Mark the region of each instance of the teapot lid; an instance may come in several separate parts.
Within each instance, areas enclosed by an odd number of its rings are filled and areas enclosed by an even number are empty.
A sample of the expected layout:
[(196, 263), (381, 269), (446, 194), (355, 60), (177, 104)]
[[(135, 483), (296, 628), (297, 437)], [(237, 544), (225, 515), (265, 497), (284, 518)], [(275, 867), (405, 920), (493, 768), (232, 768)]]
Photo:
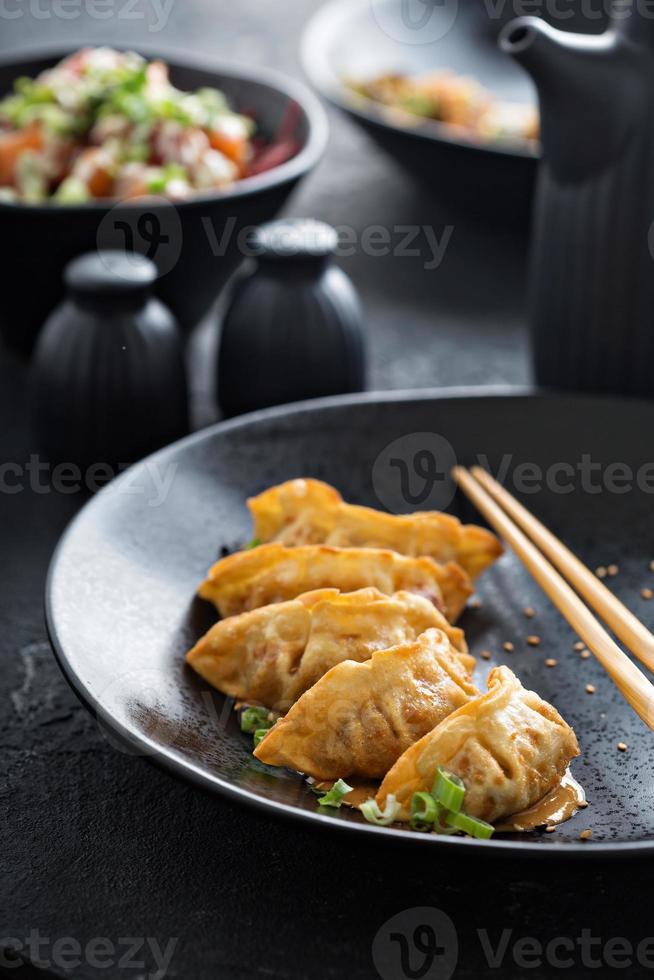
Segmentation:
[(107, 310), (140, 308), (150, 295), (158, 274), (156, 265), (148, 258), (139, 254), (115, 250), (99, 250), (81, 255), (67, 265), (64, 272), (64, 281), (71, 295), (82, 305), (103, 311)]
[(326, 223), (314, 219), (300, 218), (286, 218), (263, 224), (254, 230), (251, 237), (251, 243), (257, 257), (268, 260), (285, 261), (323, 260), (335, 253), (338, 243), (338, 236), (336, 230)]

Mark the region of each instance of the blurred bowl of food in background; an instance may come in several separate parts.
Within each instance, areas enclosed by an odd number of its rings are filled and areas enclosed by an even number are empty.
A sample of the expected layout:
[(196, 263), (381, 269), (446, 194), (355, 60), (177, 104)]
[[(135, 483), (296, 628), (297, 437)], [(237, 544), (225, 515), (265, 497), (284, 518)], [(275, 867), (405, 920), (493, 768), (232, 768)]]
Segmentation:
[[(25, 54), (0, 63), (0, 95), (12, 97), (0, 103), (0, 251), (5, 284), (0, 310), (0, 330), (7, 346), (29, 354), (42, 323), (63, 295), (62, 271), (72, 258), (94, 249), (122, 249), (148, 255), (158, 267), (157, 295), (172, 309), (185, 331), (197, 324), (248, 251), (248, 229), (274, 217), (298, 182), (315, 166), (327, 142), (327, 121), (318, 100), (305, 86), (269, 70), (218, 63), (204, 66), (173, 52), (139, 50), (139, 54), (111, 49), (68, 50)], [(118, 75), (101, 75), (110, 62)], [(98, 72), (102, 77), (101, 99), (98, 95)]]
[[(497, 48), (496, 38), (506, 20), (514, 16), (513, 5), (492, 5), (454, 0), (332, 0), (318, 10), (306, 28), (302, 44), (304, 70), (317, 90), (359, 124), (375, 141), (438, 196), (482, 218), (521, 228), (527, 227), (537, 164), (540, 154), (538, 108), (535, 90), (529, 78)], [(569, 8), (574, 28), (601, 31), (604, 20), (584, 21)]]

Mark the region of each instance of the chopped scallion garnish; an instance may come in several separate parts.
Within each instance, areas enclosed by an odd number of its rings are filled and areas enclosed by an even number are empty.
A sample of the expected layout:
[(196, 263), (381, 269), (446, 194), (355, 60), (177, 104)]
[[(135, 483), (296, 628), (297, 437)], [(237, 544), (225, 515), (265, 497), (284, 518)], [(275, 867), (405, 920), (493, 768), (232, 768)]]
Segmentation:
[(450, 812), (445, 815), (445, 820), (446, 824), (455, 829), (463, 832), (472, 837), (479, 839), (488, 839), (492, 837), (494, 833), (494, 827), (490, 824), (484, 821), (461, 812)]
[(432, 795), (435, 801), (439, 803), (447, 810), (453, 812), (458, 812), (461, 810), (465, 794), (465, 786), (462, 780), (454, 774), (449, 772), (442, 767), (438, 767), (435, 781), (432, 790)]
[(244, 550), (249, 550), (259, 546), (263, 543), (259, 538), (255, 537), (249, 542), (244, 546)]
[(248, 707), (242, 713), (240, 719), (240, 727), (243, 732), (253, 733), (260, 729), (267, 729), (271, 728), (275, 721), (270, 717), (270, 713), (268, 709), (263, 707)]
[(253, 736), (253, 740), (254, 748), (256, 748), (263, 739), (268, 733), (270, 731), (270, 727), (266, 728), (260, 728), (254, 731)]
[(388, 826), (394, 822), (401, 809), (401, 806), (393, 794), (388, 794), (383, 812), (380, 808), (375, 799), (370, 799), (361, 804), (359, 808), (361, 813), (367, 821), (378, 826)]
[(411, 816), (410, 823), (411, 829), (418, 830), (426, 830), (431, 829), (438, 814), (437, 804), (432, 795), (426, 792), (418, 791), (413, 794), (411, 801)]
[(318, 799), (318, 805), (339, 808), (340, 808), (344, 797), (352, 791), (352, 787), (347, 784), (343, 779), (339, 779), (332, 787), (331, 789)]

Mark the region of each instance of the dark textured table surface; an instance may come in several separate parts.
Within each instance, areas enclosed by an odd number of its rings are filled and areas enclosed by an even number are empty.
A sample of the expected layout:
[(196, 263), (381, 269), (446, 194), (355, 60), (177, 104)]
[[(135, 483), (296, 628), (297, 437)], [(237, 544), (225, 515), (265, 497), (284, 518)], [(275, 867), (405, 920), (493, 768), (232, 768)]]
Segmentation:
[[(42, 601), (46, 568), (57, 537), (82, 502), (78, 495), (49, 492), (30, 455), (35, 452), (27, 422), (26, 367), (0, 351), (0, 463), (20, 466), (22, 489), (0, 493), (0, 690), (0, 814), (1, 818), (0, 945), (16, 939), (58, 973), (79, 977), (152, 976), (163, 958), (168, 976), (196, 980), (263, 976), (357, 978), (524, 976), (606, 976), (620, 965), (620, 947), (599, 959), (607, 941), (627, 937), (635, 943), (654, 933), (647, 910), (651, 868), (647, 864), (615, 865), (424, 860), (415, 851), (387, 850), (277, 822), (177, 782), (142, 759), (121, 752), (81, 707), (58, 671), (44, 632)], [(454, 226), (444, 260), (438, 269), (425, 268), (429, 255), (407, 258), (356, 253), (342, 261), (363, 292), (370, 321), (371, 386), (379, 388), (453, 384), (523, 383), (528, 379), (522, 308), (525, 243), (453, 212), (444, 197), (429, 200), (344, 119), (332, 114), (332, 140), (326, 159), (291, 201), (289, 212), (313, 215), (360, 231), (372, 225), (428, 224), (439, 233)], [(302, 24), (315, 6), (310, 0), (173, 1), (164, 28), (153, 32), (155, 5), (115, 3), (108, 21), (89, 16), (94, 5), (14, 5), (20, 16), (1, 15), (0, 48), (7, 50), (51, 42), (143, 41), (299, 71), (296, 49)], [(443, 922), (434, 922), (449, 947), (446, 957), (417, 954), (404, 968), (386, 957), (391, 931), (408, 936), (433, 913), (412, 912), (423, 905), (450, 917), (458, 934), (458, 965), (446, 966), (454, 944)], [(565, 946), (551, 946), (543, 966), (530, 937), (543, 944), (564, 936)], [(629, 976), (650, 975), (645, 956)], [(199, 416), (210, 417), (206, 399), (199, 393)]]

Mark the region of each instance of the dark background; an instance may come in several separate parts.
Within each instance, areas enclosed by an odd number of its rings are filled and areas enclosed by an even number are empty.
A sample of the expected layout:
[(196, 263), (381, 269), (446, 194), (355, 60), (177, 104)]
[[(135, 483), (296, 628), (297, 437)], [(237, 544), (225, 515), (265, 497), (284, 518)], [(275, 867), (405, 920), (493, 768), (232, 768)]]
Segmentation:
[[(627, 936), (636, 942), (654, 932), (649, 914), (650, 864), (584, 863), (451, 860), (417, 849), (382, 848), (341, 836), (326, 837), (200, 793), (113, 747), (68, 689), (52, 657), (43, 625), (42, 598), (47, 563), (60, 532), (82, 501), (76, 496), (43, 492), (44, 482), (18, 493), (0, 495), (0, 777), (0, 939), (26, 939), (34, 929), (51, 944), (58, 939), (153, 937), (163, 946), (178, 939), (168, 976), (192, 980), (266, 977), (372, 978), (380, 975), (372, 960), (373, 939), (389, 917), (421, 905), (440, 909), (452, 918), (460, 940), (456, 977), (603, 976), (614, 970), (583, 963), (578, 953), (574, 969), (517, 965), (509, 949), (501, 969), (488, 968), (476, 930), (487, 929), (495, 946), (504, 929), (513, 930), (511, 941), (533, 935), (546, 942), (561, 935), (576, 940), (584, 928), (603, 941)], [(331, 113), (332, 137), (326, 158), (293, 199), (288, 212), (353, 226), (359, 233), (370, 225), (454, 225), (445, 260), (438, 270), (424, 270), (424, 257), (398, 259), (357, 253), (341, 262), (362, 291), (368, 313), (372, 388), (467, 384), (524, 383), (528, 378), (523, 312), (525, 240), (475, 222), (448, 207), (446, 188), (438, 202), (418, 189), (349, 122)], [(140, 19), (98, 21), (83, 15), (66, 21), (42, 0), (40, 7), (18, 6), (21, 17), (0, 15), (0, 48), (12, 52), (46, 43), (137, 42), (278, 67), (298, 76), (297, 45), (301, 27), (316, 5), (310, 0), (175, 1), (164, 31), (150, 32), (151, 8), (144, 2), (133, 9)], [(34, 450), (27, 422), (26, 368), (0, 350), (0, 462), (26, 463)], [(72, 970), (74, 977), (146, 976), (147, 966)], [(198, 418), (212, 417), (203, 389), (197, 393)], [(445, 980), (447, 954), (425, 977)], [(399, 980), (407, 974), (386, 961), (385, 980)], [(398, 927), (410, 936), (417, 921), (410, 913)], [(632, 967), (629, 976), (650, 974)]]

